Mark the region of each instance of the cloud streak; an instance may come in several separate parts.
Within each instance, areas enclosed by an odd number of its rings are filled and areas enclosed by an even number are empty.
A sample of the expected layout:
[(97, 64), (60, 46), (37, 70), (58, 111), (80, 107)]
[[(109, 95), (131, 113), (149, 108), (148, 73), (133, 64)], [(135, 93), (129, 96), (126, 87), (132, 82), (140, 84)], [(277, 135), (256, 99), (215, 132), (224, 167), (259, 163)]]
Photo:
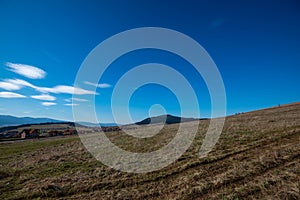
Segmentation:
[(11, 91), (12, 90), (18, 90), (22, 88), (22, 87), (21, 85), (17, 85), (9, 82), (1, 81), (0, 84), (0, 88)]
[(0, 92), (0, 98), (26, 98), (26, 96), (16, 93), (12, 92), (7, 92), (3, 91), (5, 92)]
[(105, 83), (98, 84), (87, 81), (83, 82), (88, 85), (90, 85), (94, 86), (98, 88), (109, 88), (113, 86), (109, 85), (111, 84)]
[(32, 88), (39, 92), (44, 93), (64, 94), (75, 94), (80, 95), (91, 94), (96, 95), (99, 94), (93, 91), (87, 90), (80, 88), (71, 86), (63, 85), (59, 85), (52, 88), (48, 87), (42, 87), (36, 86), (24, 80), (18, 79), (6, 79), (5, 82), (16, 85), (17, 86), (22, 87), (24, 86)]
[(44, 106), (53, 106), (57, 104), (53, 102), (52, 102), (42, 102), (41, 104)]
[(77, 98), (69, 98), (64, 100), (67, 102), (77, 101), (80, 102), (88, 102), (88, 100), (87, 99)]
[(51, 101), (55, 101), (56, 99), (56, 97), (46, 94), (42, 94), (40, 95), (32, 95), (31, 98), (40, 100)]
[(63, 85), (59, 85), (52, 88), (42, 87), (36, 87), (35, 89), (38, 91), (45, 93), (50, 93), (61, 94), (59, 93), (72, 94), (82, 95), (87, 94), (97, 94), (93, 91), (87, 90), (81, 88), (70, 86)]
[(6, 65), (8, 70), (23, 76), (32, 79), (41, 79), (45, 77), (47, 73), (43, 70), (37, 67), (29, 65), (23, 64), (19, 64), (7, 62)]
[(63, 104), (66, 106), (78, 106), (80, 104), (67, 103), (69, 104)]

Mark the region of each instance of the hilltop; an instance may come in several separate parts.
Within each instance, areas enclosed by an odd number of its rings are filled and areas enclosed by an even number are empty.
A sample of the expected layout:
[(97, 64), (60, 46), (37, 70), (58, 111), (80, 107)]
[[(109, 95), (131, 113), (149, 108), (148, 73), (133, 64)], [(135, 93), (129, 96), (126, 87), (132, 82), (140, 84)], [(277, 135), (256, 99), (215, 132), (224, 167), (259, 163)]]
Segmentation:
[(174, 116), (167, 114), (169, 115), (163, 115), (152, 117), (147, 118), (141, 121), (136, 123), (138, 125), (154, 124), (159, 123), (172, 124), (176, 123), (192, 121), (197, 120), (199, 119), (191, 118), (186, 118), (182, 117)]

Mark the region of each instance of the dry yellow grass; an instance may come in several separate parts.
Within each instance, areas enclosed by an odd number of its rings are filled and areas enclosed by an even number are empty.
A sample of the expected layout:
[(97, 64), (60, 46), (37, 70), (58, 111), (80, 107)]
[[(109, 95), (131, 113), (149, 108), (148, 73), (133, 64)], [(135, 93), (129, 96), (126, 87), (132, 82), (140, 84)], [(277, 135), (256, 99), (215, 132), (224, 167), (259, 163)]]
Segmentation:
[[(300, 199), (300, 104), (292, 104), (233, 116), (226, 118), (224, 130), (219, 141), (208, 157), (199, 159), (198, 154), (209, 121), (201, 121), (197, 136), (189, 150), (175, 162), (162, 170), (145, 174), (137, 174), (120, 172), (103, 165), (92, 157), (86, 150), (77, 137), (71, 137), (29, 141), (6, 144), (0, 144), (0, 199), (31, 199), (35, 198), (62, 199)], [(119, 132), (106, 133), (112, 141), (123, 148), (131, 151), (142, 152), (151, 151), (161, 147), (171, 140), (179, 125), (174, 124), (165, 126), (161, 133), (152, 138), (144, 139), (136, 139)]]

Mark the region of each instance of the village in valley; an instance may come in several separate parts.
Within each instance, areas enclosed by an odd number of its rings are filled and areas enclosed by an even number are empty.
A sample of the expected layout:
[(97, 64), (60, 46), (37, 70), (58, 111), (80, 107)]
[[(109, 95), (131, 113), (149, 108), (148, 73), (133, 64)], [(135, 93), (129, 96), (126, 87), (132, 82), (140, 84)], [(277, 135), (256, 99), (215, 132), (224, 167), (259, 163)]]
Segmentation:
[(42, 138), (60, 136), (67, 136), (81, 134), (87, 134), (99, 132), (108, 132), (121, 131), (120, 127), (116, 126), (112, 126), (92, 127), (85, 126), (71, 122), (64, 122), (60, 123), (49, 123), (31, 124), (15, 126), (0, 127), (0, 141), (13, 140), (31, 139), (38, 138), (36, 139)]
[(6, 130), (4, 129), (8, 127), (0, 128), (0, 139), (28, 139), (37, 138), (50, 137), (59, 136), (76, 135), (77, 131), (74, 126), (67, 126), (67, 124), (65, 124), (65, 126), (58, 127), (60, 126), (55, 127), (55, 124), (51, 124), (51, 126), (49, 127), (45, 127), (42, 125), (30, 125), (26, 126), (12, 127), (15, 129), (10, 130)]

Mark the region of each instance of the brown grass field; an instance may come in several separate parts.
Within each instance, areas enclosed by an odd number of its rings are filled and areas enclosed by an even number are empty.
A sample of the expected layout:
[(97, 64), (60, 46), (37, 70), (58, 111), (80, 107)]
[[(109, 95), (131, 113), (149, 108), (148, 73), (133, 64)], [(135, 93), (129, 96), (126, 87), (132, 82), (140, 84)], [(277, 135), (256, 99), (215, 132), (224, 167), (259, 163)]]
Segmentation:
[[(77, 136), (48, 138), (4, 143), (0, 143), (0, 199), (300, 199), (300, 103), (286, 105), (227, 117), (222, 135), (212, 152), (207, 157), (199, 159), (198, 152), (209, 123), (208, 119), (201, 121), (199, 126), (198, 133), (192, 145), (185, 154), (172, 164), (158, 171), (144, 174), (139, 174), (120, 172), (103, 165), (89, 154)], [(174, 124), (165, 126), (161, 133), (152, 138), (137, 140), (119, 132), (106, 133), (114, 143), (125, 149), (138, 152), (152, 151), (161, 147), (171, 140), (176, 132), (178, 125)], [(192, 126), (194, 122), (188, 122)]]

